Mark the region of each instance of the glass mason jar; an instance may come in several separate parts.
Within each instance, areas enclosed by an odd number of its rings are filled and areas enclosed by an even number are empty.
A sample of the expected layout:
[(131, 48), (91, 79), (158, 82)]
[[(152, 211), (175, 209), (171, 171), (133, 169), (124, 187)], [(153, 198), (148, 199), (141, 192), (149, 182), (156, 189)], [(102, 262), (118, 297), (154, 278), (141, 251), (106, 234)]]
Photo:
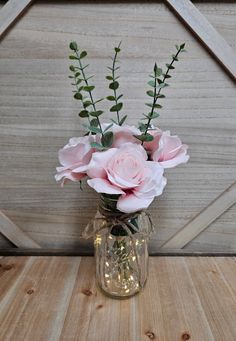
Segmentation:
[(149, 216), (143, 211), (136, 212), (131, 214), (125, 214), (117, 210), (116, 206), (118, 198), (116, 195), (107, 195), (103, 194), (101, 197), (99, 208), (94, 220), (95, 229), (94, 240), (94, 249), (96, 265), (96, 282), (103, 292), (109, 296), (120, 298), (125, 298), (136, 294), (141, 291), (147, 281), (149, 256), (148, 251), (148, 244), (150, 233), (152, 230), (152, 225)]

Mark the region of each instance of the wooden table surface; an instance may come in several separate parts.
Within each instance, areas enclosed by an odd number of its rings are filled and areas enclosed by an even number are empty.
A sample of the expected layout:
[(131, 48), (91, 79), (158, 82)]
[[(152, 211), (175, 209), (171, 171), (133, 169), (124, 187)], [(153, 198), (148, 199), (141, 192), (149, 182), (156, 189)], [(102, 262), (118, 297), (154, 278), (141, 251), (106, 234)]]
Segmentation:
[(2, 257), (0, 261), (0, 296), (1, 300), (0, 309), (0, 340), (26, 341), (39, 340), (45, 341), (49, 340), (114, 341), (118, 340), (123, 341), (153, 340), (164, 341), (192, 340), (199, 341), (236, 341), (236, 263), (234, 257), (150, 257), (150, 266), (149, 279), (143, 292), (131, 298), (123, 300), (112, 299), (104, 296), (96, 286), (94, 274), (95, 266), (93, 257)]

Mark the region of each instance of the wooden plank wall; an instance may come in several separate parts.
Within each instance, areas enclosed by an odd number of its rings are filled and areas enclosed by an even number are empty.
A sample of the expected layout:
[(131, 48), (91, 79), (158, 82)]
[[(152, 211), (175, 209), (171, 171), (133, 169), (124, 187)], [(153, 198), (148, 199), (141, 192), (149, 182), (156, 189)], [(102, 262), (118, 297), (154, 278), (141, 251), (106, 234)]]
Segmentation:
[[(76, 185), (71, 184), (62, 189), (55, 182), (53, 176), (57, 161), (57, 150), (67, 142), (68, 138), (82, 133), (82, 121), (77, 117), (78, 107), (71, 94), (71, 87), (68, 78), (68, 42), (76, 39), (89, 53), (90, 71), (96, 74), (97, 96), (102, 96), (107, 93), (105, 75), (113, 45), (122, 40), (122, 56), (121, 83), (125, 99), (125, 110), (129, 117), (129, 123), (135, 123), (144, 109), (147, 76), (156, 60), (163, 66), (171, 54), (175, 43), (186, 41), (188, 53), (183, 55), (171, 80), (171, 87), (166, 90), (166, 97), (159, 124), (162, 129), (169, 129), (175, 134), (179, 134), (190, 147), (191, 160), (188, 165), (167, 171), (168, 185), (163, 196), (149, 208), (157, 229), (150, 243), (150, 251), (154, 252), (230, 185), (235, 181), (236, 162), (235, 157), (236, 136), (235, 131), (236, 125), (235, 110), (236, 104), (234, 83), (195, 38), (178, 20), (163, 3), (107, 3), (87, 4), (39, 1), (35, 3), (26, 14), (3, 39), (0, 46), (0, 142), (1, 146), (0, 189), (0, 209), (38, 244), (45, 248), (71, 248), (85, 250), (92, 247), (92, 242), (79, 239), (80, 232), (96, 211), (96, 194), (85, 185), (82, 193)], [(236, 248), (236, 210), (234, 205), (184, 248), (190, 251), (230, 251)], [(235, 23), (236, 3), (207, 3), (197, 2), (196, 5), (235, 50), (236, 46)], [(13, 246), (1, 235), (0, 247)]]

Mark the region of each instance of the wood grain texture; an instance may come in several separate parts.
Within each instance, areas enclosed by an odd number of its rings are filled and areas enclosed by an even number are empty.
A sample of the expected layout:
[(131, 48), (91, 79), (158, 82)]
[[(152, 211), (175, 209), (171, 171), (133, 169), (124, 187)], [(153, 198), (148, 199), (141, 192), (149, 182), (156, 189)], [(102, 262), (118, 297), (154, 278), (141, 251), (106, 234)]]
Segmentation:
[(228, 43), (217, 31), (195, 6), (190, 0), (165, 0), (175, 12), (187, 25), (196, 35), (203, 43), (207, 48), (216, 58), (236, 82), (236, 53)]
[(40, 248), (40, 245), (38, 244), (31, 238), (25, 233), (14, 223), (2, 212), (0, 210), (0, 232), (9, 240), (15, 245), (18, 247), (33, 248)]
[[(73, 100), (68, 75), (68, 43), (75, 38), (88, 52), (91, 73), (96, 74), (96, 97), (107, 95), (106, 67), (110, 62), (109, 57), (115, 44), (121, 40), (123, 45), (121, 60), (121, 84), (124, 95), (124, 112), (129, 115), (128, 123), (135, 124), (145, 108), (147, 77), (155, 60), (163, 67), (172, 52), (175, 44), (185, 41), (188, 51), (179, 62), (171, 80), (158, 124), (164, 130), (170, 129), (172, 133), (180, 135), (183, 141), (189, 145), (190, 163), (167, 171), (168, 183), (164, 195), (156, 200), (149, 209), (157, 229), (150, 243), (150, 251), (156, 253), (161, 245), (192, 219), (235, 180), (236, 166), (235, 154), (236, 138), (236, 123), (235, 114), (236, 100), (234, 83), (224, 74), (219, 66), (163, 3), (91, 3), (40, 1), (31, 6), (25, 16), (10, 30), (1, 43), (0, 56), (0, 141), (1, 145), (0, 190), (0, 207), (6, 215), (43, 248), (62, 248), (94, 252), (92, 242), (79, 239), (80, 233), (96, 210), (97, 195), (85, 184), (83, 192), (74, 184), (69, 184), (62, 189), (54, 180), (55, 168), (58, 164), (57, 151), (72, 136), (83, 134), (82, 121), (77, 115), (79, 108), (77, 102)], [(185, 247), (190, 251), (233, 251), (236, 246), (236, 234), (235, 230), (236, 210), (235, 204), (205, 231)], [(213, 3), (197, 3), (200, 10), (232, 45), (236, 46), (235, 24), (236, 4), (232, 3), (217, 6)], [(11, 246), (2, 238), (0, 242), (2, 248)], [(104, 103), (105, 111), (110, 106)]]
[(3, 35), (9, 28), (20, 16), (32, 2), (34, 0), (8, 0), (4, 6), (2, 8), (0, 12), (0, 39)]
[(215, 220), (234, 204), (236, 203), (236, 181), (217, 198), (212, 202), (192, 220), (185, 226), (167, 241), (160, 248), (174, 248), (181, 249), (194, 239), (198, 235), (203, 231)]
[(0, 307), (0, 321), (1, 325), (0, 338), (4, 340), (34, 341), (43, 340), (87, 340), (106, 341), (110, 340), (119, 341), (127, 340), (131, 341), (154, 340), (166, 341), (183, 340), (219, 341), (223, 340), (234, 341), (236, 337), (235, 321), (236, 317), (235, 305), (236, 301), (235, 285), (236, 281), (236, 258), (217, 258), (209, 257), (195, 258), (173, 257), (169, 258), (150, 257), (150, 269), (148, 281), (143, 291), (136, 296), (125, 300), (116, 300), (104, 296), (96, 285), (94, 276), (95, 270), (94, 258), (86, 257), (18, 257), (0, 258), (1, 268), (0, 292), (5, 291)]

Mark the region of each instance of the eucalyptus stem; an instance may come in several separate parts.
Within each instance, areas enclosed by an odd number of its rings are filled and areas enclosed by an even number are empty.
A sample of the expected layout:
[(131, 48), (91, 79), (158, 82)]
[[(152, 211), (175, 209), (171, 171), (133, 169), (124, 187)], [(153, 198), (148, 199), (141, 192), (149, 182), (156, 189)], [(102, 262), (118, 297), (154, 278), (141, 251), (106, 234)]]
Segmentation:
[[(157, 65), (155, 62), (154, 69), (155, 81), (154, 92), (153, 103), (151, 111), (149, 115), (148, 119), (144, 133), (144, 135), (146, 135), (149, 129), (151, 120), (153, 119), (153, 114), (155, 106), (160, 94), (161, 94), (161, 90), (162, 90), (164, 86), (159, 88), (158, 92), (156, 92), (157, 88)], [(173, 65), (174, 61), (178, 60), (177, 58), (179, 54), (184, 48), (184, 44), (178, 48), (178, 49), (175, 55), (172, 56), (172, 60), (170, 64), (167, 64), (167, 70), (165, 74), (163, 74), (163, 78), (162, 83), (159, 83), (164, 85), (165, 83), (166, 78), (168, 78), (169, 71), (173, 68)], [(142, 141), (142, 145), (143, 143), (145, 141)]]
[(107, 100), (115, 102), (110, 109), (110, 112), (116, 112), (117, 119), (117, 123), (116, 121), (112, 119), (113, 122), (121, 126), (125, 121), (127, 117), (127, 115), (126, 115), (121, 118), (119, 113), (123, 106), (123, 103), (119, 101), (123, 94), (118, 95), (117, 92), (118, 87), (119, 89), (119, 85), (118, 78), (120, 77), (115, 75), (116, 71), (120, 68), (116, 66), (118, 53), (122, 50), (120, 48), (121, 44), (121, 41), (118, 46), (114, 48), (115, 53), (113, 58), (112, 59), (112, 66), (107, 68), (111, 71), (111, 75), (106, 76), (106, 79), (110, 81), (109, 88), (114, 91), (113, 92), (113, 96), (106, 96)]
[[(88, 82), (88, 78), (87, 80), (84, 70), (85, 67), (83, 67), (80, 56), (77, 49), (76, 48), (75, 53), (80, 66), (79, 68), (81, 71), (83, 79), (87, 87), (91, 87), (90, 86)], [(97, 112), (94, 100), (93, 99), (92, 93), (91, 90), (88, 90), (89, 95), (94, 112)], [(100, 116), (96, 116), (97, 121), (100, 129), (101, 131), (101, 135), (104, 136), (101, 124), (99, 117)]]
[[(115, 68), (116, 64), (117, 56), (120, 51), (120, 49), (121, 41), (118, 46), (118, 49), (115, 49), (115, 53), (112, 66), (112, 73), (113, 81), (115, 81)], [(116, 89), (114, 88), (113, 90), (115, 99), (116, 107), (118, 103), (118, 102)], [(117, 121), (120, 126), (120, 124), (119, 110), (118, 109), (116, 110), (117, 116)]]
[[(75, 85), (78, 93), (80, 91), (79, 87), (77, 83), (76, 72), (74, 72), (74, 75)], [(82, 103), (83, 109), (87, 109), (86, 108), (83, 102)], [(89, 125), (91, 121), (90, 122), (90, 117), (88, 115), (87, 119), (88, 118)], [(91, 133), (90, 131), (89, 133)]]

